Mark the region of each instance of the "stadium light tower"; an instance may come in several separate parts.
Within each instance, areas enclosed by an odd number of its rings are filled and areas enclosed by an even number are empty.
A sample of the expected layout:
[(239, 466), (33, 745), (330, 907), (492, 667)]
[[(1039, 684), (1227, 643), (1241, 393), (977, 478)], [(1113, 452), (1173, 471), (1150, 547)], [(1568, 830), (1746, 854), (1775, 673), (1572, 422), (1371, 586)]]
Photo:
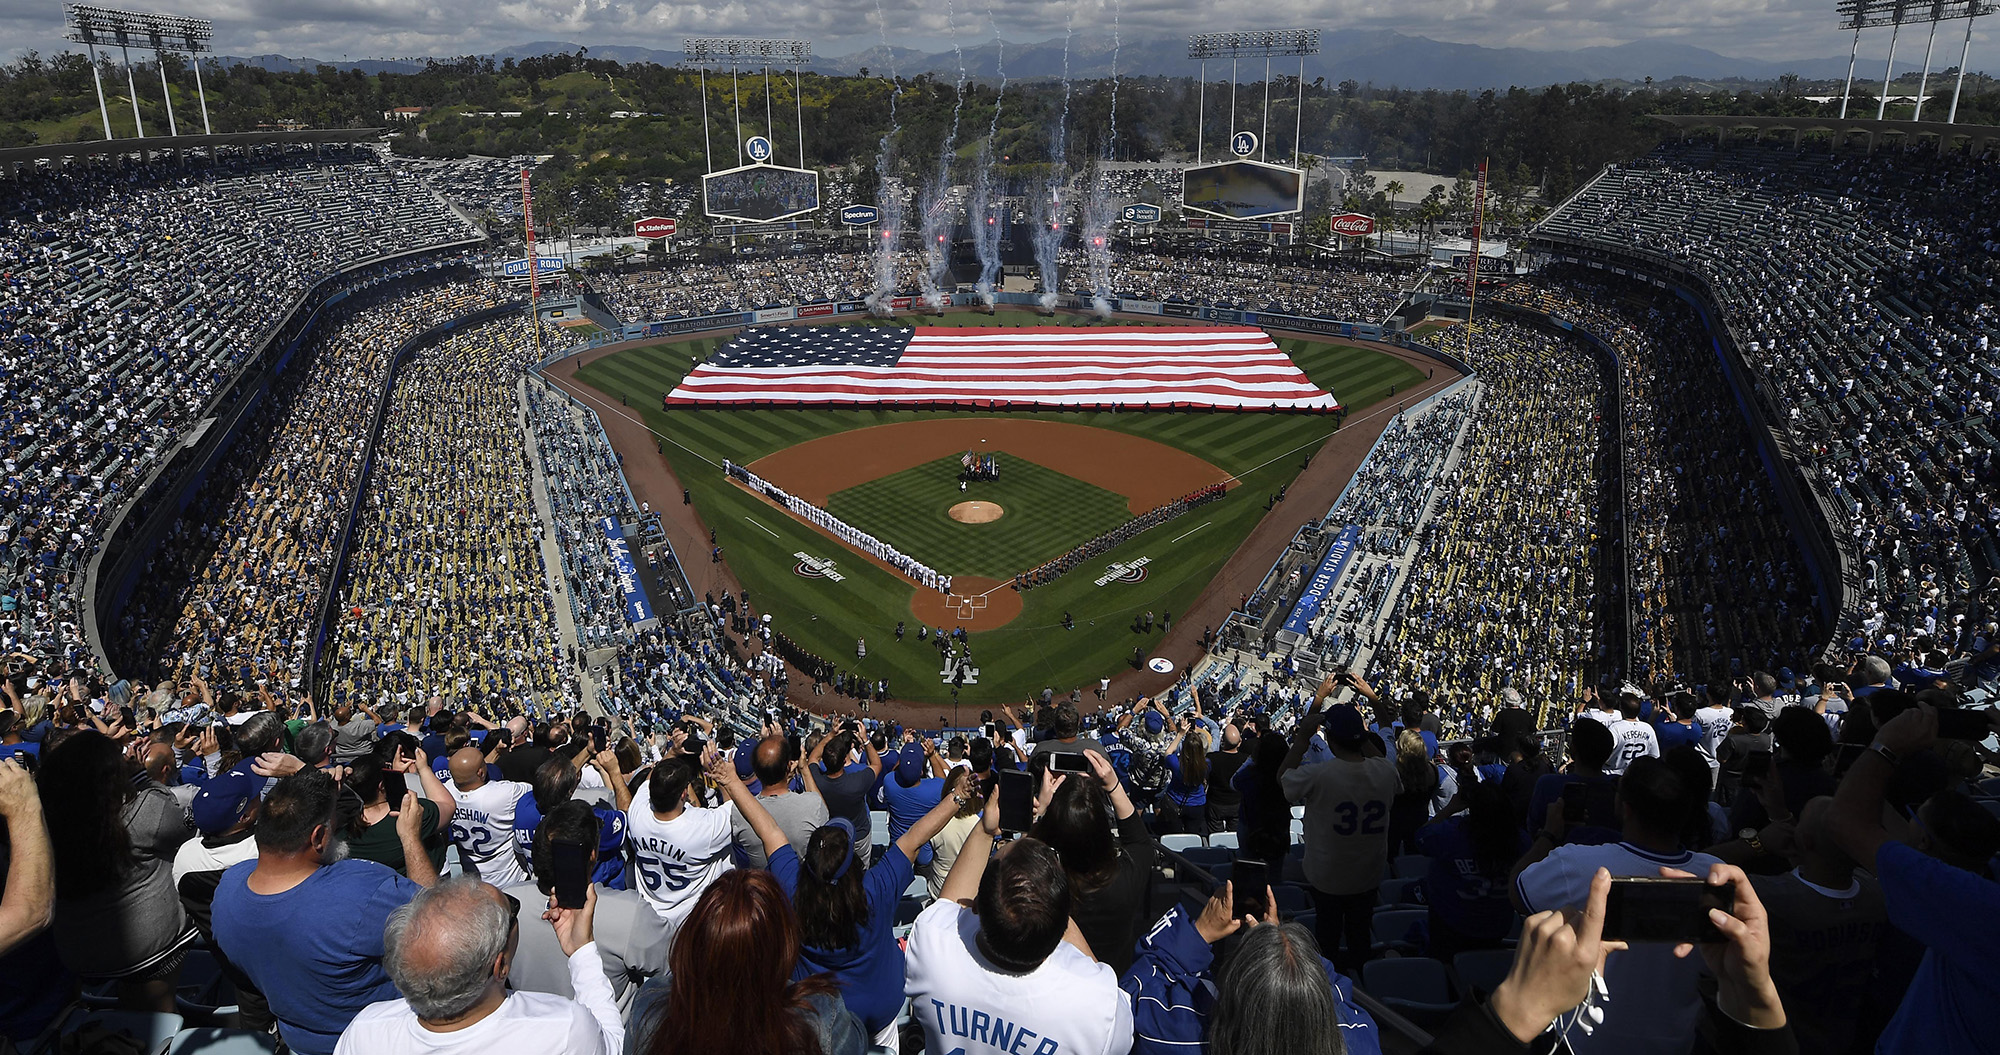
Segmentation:
[(113, 138), (95, 50), (99, 45), (119, 48), (126, 69), (137, 134), (143, 139), (144, 134), (129, 53), (131, 47), (153, 50), (158, 60), (170, 136), (178, 136), (163, 56), (170, 52), (184, 52), (192, 58), (205, 135), (211, 133), (198, 55), (212, 50), (213, 24), (210, 20), (157, 13), (132, 12), (76, 3), (65, 4), (66, 39), (87, 45), (106, 139)]
[(812, 59), (811, 41), (779, 39), (720, 37), (691, 37), (684, 39), (684, 59), (701, 70), (705, 155), (709, 172), (715, 171), (709, 141), (705, 70), (710, 63), (727, 64), (731, 71), (737, 147), (737, 164), (741, 167), (744, 140), (741, 131), (740, 98), (736, 91), (739, 67), (759, 65), (763, 68), (766, 92), (766, 135), (773, 131), (771, 108), (770, 69), (773, 63), (791, 66), (794, 73), (799, 165), (804, 168), (802, 97), (800, 69)]
[[(1300, 60), (1298, 84), (1298, 111), (1293, 144), (1295, 165), (1299, 154), (1299, 140), (1302, 130), (1304, 58), (1320, 51), (1320, 32), (1315, 29), (1240, 31), (1198, 34), (1189, 36), (1188, 56), (1201, 62), (1200, 88), (1198, 96), (1197, 164), (1202, 162), (1202, 134), (1205, 122), (1206, 61), (1211, 58), (1230, 57), (1232, 64), (1230, 135), (1235, 135), (1237, 69), (1242, 57), (1262, 57), (1266, 59), (1263, 129), (1268, 133), (1270, 72), (1271, 59), (1275, 56), (1298, 56)], [(1262, 135), (1258, 144), (1259, 160), (1263, 160), (1267, 135)]]
[(1885, 117), (1889, 87), (1893, 77), (1893, 61), (1901, 24), (1928, 24), (1930, 29), (1913, 119), (1921, 120), (1936, 29), (1939, 23), (1962, 18), (1966, 19), (1966, 31), (1948, 123), (1954, 123), (1968, 59), (1974, 19), (1995, 11), (1993, 0), (1839, 0), (1836, 6), (1842, 25), (1854, 30), (1847, 85), (1843, 93), (1840, 117), (1846, 117), (1851, 93), (1855, 59), (1862, 29), (1886, 26), (1893, 28), (1883, 87), (1878, 104), (1878, 120)]

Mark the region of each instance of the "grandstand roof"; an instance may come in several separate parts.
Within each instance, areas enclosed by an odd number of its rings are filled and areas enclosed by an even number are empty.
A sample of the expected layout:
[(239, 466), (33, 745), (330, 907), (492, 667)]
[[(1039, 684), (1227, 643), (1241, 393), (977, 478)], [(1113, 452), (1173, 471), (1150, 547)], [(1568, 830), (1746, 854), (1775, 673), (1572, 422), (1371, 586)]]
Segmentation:
[(1683, 134), (1703, 128), (1715, 128), (1727, 131), (1752, 129), (1760, 135), (1767, 132), (1791, 132), (1796, 134), (1826, 130), (1844, 138), (1857, 133), (1868, 135), (1871, 149), (1878, 137), (1894, 136), (1907, 138), (1938, 137), (1941, 146), (1965, 137), (1976, 154), (1990, 141), (2000, 138), (2000, 127), (1935, 121), (1881, 120), (1862, 118), (1718, 115), (1656, 115), (1651, 118), (1676, 126)]
[(189, 149), (272, 144), (302, 144), (370, 142), (380, 139), (384, 130), (380, 128), (272, 130), (248, 132), (106, 140), (0, 148), (0, 166), (85, 157), (164, 152)]

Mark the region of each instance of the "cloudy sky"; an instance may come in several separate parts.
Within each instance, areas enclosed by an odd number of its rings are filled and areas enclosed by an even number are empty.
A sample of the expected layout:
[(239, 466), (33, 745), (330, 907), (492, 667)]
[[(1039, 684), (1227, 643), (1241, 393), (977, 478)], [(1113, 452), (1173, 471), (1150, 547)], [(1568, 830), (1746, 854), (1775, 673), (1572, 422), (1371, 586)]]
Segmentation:
[[(229, 55), (272, 53), (328, 59), (474, 53), (543, 39), (675, 49), (686, 34), (788, 35), (811, 39), (820, 54), (845, 54), (878, 43), (884, 18), (893, 43), (935, 51), (949, 45), (950, 5), (933, 0), (184, 0), (97, 0), (108, 5), (207, 17), (217, 22), (216, 50)], [(1308, 27), (1384, 29), (1456, 42), (1556, 50), (1660, 37), (1726, 54), (1777, 60), (1845, 55), (1850, 36), (1834, 27), (1833, 0), (1322, 0), (1122, 0), (1121, 25), (1127, 32), (1162, 36), (1220, 28)], [(1060, 35), (1071, 16), (1080, 30), (1109, 29), (1113, 1), (956, 0), (955, 13), (961, 40), (990, 38), (994, 24), (1009, 40), (1034, 41)], [(62, 49), (60, 0), (0, 0), (0, 24), (7, 32), (6, 52)], [(1863, 53), (1887, 51), (1886, 31), (1863, 41)], [(1900, 51), (1914, 62), (1921, 54), (1921, 35)]]

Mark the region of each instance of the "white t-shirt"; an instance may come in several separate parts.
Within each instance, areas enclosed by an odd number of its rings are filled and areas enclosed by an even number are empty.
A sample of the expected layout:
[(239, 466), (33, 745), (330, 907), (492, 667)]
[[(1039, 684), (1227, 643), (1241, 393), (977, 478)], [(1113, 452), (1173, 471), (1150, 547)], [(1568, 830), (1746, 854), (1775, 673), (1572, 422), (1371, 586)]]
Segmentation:
[(906, 995), (912, 999), (912, 1015), (923, 1025), (926, 1055), (1032, 1055), (1037, 1052), (1065, 1055), (1123, 1055), (1131, 1048), (1133, 1033), (1131, 1006), (1112, 968), (1089, 958), (1064, 942), (1034, 971), (1024, 975), (1007, 974), (990, 965), (976, 949), (977, 915), (954, 902), (938, 901), (914, 921), (906, 952)]
[(1657, 734), (1650, 724), (1640, 720), (1622, 718), (1609, 725), (1613, 740), (1613, 751), (1604, 771), (1611, 774), (1622, 774), (1634, 759), (1647, 756), (1657, 757), (1661, 755)]
[(504, 780), (491, 780), (470, 791), (461, 790), (448, 780), (444, 785), (458, 803), (450, 822), (449, 836), (459, 850), (461, 865), (465, 871), (475, 872), (487, 883), (503, 888), (525, 882), (530, 878), (517, 857), (514, 821), (516, 805), (523, 795), (532, 793), (532, 785)]
[[(1610, 999), (1604, 1002), (1605, 1020), (1590, 1036), (1574, 1029), (1567, 1036), (1577, 1055), (1684, 1055), (1693, 1044), (1701, 1003), (1695, 986), (1702, 962), (1699, 954), (1678, 960), (1666, 944), (1637, 944), (1608, 956), (1604, 976)], [(1672, 867), (1704, 878), (1717, 859), (1702, 853), (1657, 854), (1622, 842), (1597, 845), (1567, 845), (1556, 848), (1543, 860), (1523, 870), (1516, 880), (1517, 892), (1529, 913), (1581, 906), (1588, 900), (1590, 882), (1599, 866), (1608, 869), (1612, 875), (1658, 877), (1660, 867)]]
[(494, 1012), (470, 1026), (451, 1032), (433, 1032), (421, 1024), (405, 999), (373, 1003), (356, 1015), (338, 1041), (334, 1055), (490, 1055), (513, 1052), (533, 1052), (539, 1055), (620, 1055), (624, 1045), (624, 1029), (604, 974), (596, 942), (589, 943), (568, 958), (575, 999), (539, 992), (512, 991)]
[(628, 843), (633, 847), (639, 892), (667, 924), (671, 934), (687, 916), (707, 886), (734, 866), (730, 854), (733, 837), (729, 806), (709, 808), (691, 805), (671, 821), (661, 821), (652, 809), (649, 786), (642, 785), (633, 799), (628, 815)]

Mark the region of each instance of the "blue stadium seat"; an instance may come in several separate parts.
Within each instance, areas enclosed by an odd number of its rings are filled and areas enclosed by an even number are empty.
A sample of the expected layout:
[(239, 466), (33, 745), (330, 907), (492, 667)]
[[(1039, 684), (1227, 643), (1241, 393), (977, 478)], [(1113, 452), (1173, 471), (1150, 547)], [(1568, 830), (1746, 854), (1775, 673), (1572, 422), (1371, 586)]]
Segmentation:
[(1360, 983), (1363, 990), (1394, 1010), (1420, 1020), (1434, 1020), (1452, 1011), (1458, 1005), (1445, 965), (1436, 960), (1420, 957), (1374, 959), (1363, 965)]
[(1453, 969), (1458, 979), (1460, 991), (1465, 993), (1478, 992), (1491, 993), (1510, 972), (1515, 955), (1515, 951), (1508, 949), (1464, 951), (1455, 955), (1452, 962)]
[(1376, 913), (1372, 920), (1372, 930), (1375, 952), (1395, 951), (1407, 954), (1420, 952), (1428, 946), (1428, 911), (1424, 909), (1393, 909)]

